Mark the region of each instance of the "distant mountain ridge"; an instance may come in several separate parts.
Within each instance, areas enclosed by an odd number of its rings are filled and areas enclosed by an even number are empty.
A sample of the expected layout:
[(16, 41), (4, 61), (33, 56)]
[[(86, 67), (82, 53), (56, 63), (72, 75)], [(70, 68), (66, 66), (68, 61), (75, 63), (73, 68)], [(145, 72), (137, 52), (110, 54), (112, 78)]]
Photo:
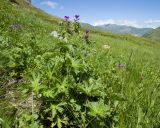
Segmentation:
[(154, 30), (143, 35), (143, 37), (157, 41), (160, 41), (160, 27), (159, 27), (155, 29)]
[(96, 26), (96, 27), (101, 29), (101, 30), (110, 32), (114, 33), (129, 34), (140, 36), (142, 36), (147, 33), (153, 30), (153, 28), (138, 28), (130, 26), (123, 25), (111, 24), (108, 24), (104, 25)]
[(98, 31), (104, 31), (102, 29), (96, 26), (94, 26), (88, 23), (81, 23), (82, 28), (87, 29)]
[(82, 27), (88, 29), (102, 31), (106, 32), (110, 32), (118, 34), (129, 34), (137, 36), (143, 36), (145, 34), (150, 32), (154, 30), (153, 28), (138, 28), (130, 26), (123, 25), (111, 24), (102, 25), (96, 26), (91, 25), (87, 23), (81, 23)]

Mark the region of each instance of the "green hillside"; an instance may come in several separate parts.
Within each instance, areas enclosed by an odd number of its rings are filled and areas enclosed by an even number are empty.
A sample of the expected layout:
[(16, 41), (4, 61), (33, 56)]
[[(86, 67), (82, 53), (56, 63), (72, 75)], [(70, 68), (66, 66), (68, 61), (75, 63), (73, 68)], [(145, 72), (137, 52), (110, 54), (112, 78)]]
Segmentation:
[(147, 39), (125, 34), (116, 34), (104, 32), (93, 28), (89, 26), (92, 32), (83, 30), (88, 27), (80, 28), (78, 21), (72, 22), (55, 17), (48, 14), (30, 4), (27, 0), (11, 0), (1, 0), (0, 5), (0, 77), (0, 127), (5, 128), (61, 128), (65, 127), (82, 128), (160, 128), (160, 60), (159, 56), (160, 52), (160, 44), (155, 41), (151, 41)]
[(143, 37), (154, 40), (159, 41), (160, 41), (160, 27), (158, 28), (157, 28), (154, 30), (150, 32), (143, 35)]

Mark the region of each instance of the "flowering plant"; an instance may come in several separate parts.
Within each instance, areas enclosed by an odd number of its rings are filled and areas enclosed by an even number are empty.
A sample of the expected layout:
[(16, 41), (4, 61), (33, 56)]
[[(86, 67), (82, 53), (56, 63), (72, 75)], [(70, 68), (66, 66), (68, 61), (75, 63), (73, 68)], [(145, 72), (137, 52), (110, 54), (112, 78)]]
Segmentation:
[(64, 16), (64, 18), (67, 22), (70, 18), (69, 16)]
[(89, 36), (89, 35), (91, 31), (90, 29), (86, 29), (85, 34), (85, 38), (84, 36), (86, 43), (90, 44), (88, 43), (90, 43)]
[(76, 34), (78, 35), (78, 37), (84, 37), (85, 42), (88, 44), (90, 43), (89, 36), (91, 31), (89, 29), (85, 30), (85, 34), (86, 35), (82, 36), (80, 33), (81, 26), (79, 22), (80, 18), (80, 15), (75, 15), (74, 17), (74, 21), (72, 21), (74, 22), (70, 21), (70, 17), (68, 16), (64, 16), (64, 20), (63, 21), (59, 23), (59, 27), (60, 25), (58, 32), (56, 31), (54, 31), (50, 34), (56, 38), (58, 38), (63, 41), (67, 42), (70, 37)]

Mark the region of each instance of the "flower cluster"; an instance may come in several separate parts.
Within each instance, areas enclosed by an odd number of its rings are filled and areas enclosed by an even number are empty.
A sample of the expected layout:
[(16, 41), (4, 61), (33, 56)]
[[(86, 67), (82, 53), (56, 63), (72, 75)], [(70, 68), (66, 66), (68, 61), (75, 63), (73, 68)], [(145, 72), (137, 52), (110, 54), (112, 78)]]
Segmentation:
[[(79, 21), (80, 19), (80, 15), (75, 15), (74, 18), (75, 21)], [(69, 21), (70, 17), (71, 16), (64, 16), (65, 21)]]
[(59, 40), (63, 41), (67, 43), (68, 41), (66, 37), (62, 37), (57, 31), (53, 31), (49, 34), (52, 36), (59, 39)]
[(110, 49), (112, 47), (108, 45), (103, 45), (102, 48), (105, 49)]
[[(53, 31), (51, 34), (53, 37), (58, 38), (62, 41), (63, 41), (67, 42), (70, 36), (74, 35), (75, 34), (76, 34), (81, 37), (83, 36), (81, 36), (80, 35), (80, 30), (81, 26), (79, 22), (80, 18), (80, 15), (75, 15), (74, 17), (74, 21), (72, 21), (74, 22), (70, 21), (70, 16), (64, 16), (64, 20), (61, 22), (59, 24), (60, 27), (58, 31)], [(87, 29), (86, 31), (85, 29), (85, 33), (84, 37), (83, 35), (84, 39), (88, 45), (90, 42), (89, 37), (91, 30)]]

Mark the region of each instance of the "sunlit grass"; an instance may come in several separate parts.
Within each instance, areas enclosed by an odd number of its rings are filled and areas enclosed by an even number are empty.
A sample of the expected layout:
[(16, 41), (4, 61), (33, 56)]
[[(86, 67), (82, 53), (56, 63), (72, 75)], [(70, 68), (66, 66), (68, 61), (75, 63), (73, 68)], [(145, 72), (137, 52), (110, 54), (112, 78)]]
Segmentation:
[[(92, 91), (92, 87), (97, 89), (101, 88), (105, 89), (101, 93), (101, 97), (103, 97), (108, 106), (105, 105), (101, 102), (97, 102), (102, 104), (102, 108), (95, 102), (88, 104), (86, 103), (83, 107), (86, 105), (90, 105), (90, 107), (100, 108), (100, 111), (97, 110), (95, 114), (90, 112), (90, 115), (98, 114), (104, 116), (105, 109), (109, 106), (111, 106), (116, 110), (109, 110), (116, 113), (109, 114), (112, 117), (104, 119), (108, 123), (108, 127), (115, 127), (115, 126), (123, 128), (125, 127), (130, 128), (158, 128), (160, 125), (160, 100), (159, 102), (160, 94), (160, 63), (159, 50), (160, 46), (158, 43), (142, 38), (135, 37), (130, 35), (117, 35), (109, 33), (97, 32), (92, 31), (90, 38), (93, 43), (89, 45), (83, 44), (84, 42), (75, 36), (70, 39), (75, 49), (69, 48), (75, 55), (73, 53), (73, 58), (67, 54), (67, 57), (71, 59), (72, 65), (75, 69), (82, 66), (82, 71), (92, 67), (92, 78), (96, 81), (88, 81), (87, 86), (90, 87), (86, 91), (82, 84), (80, 89), (89, 93)], [(1, 84), (0, 91), (0, 105), (2, 109), (0, 109), (0, 119), (2, 119), (2, 127), (6, 128), (11, 126), (17, 122), (15, 122), (16, 110), (20, 110), (20, 113), (25, 110), (11, 105), (10, 102), (15, 96), (17, 90), (23, 94), (23, 93), (27, 92), (29, 81), (32, 81), (31, 76), (26, 76), (30, 73), (36, 78), (35, 72), (40, 69), (41, 74), (48, 75), (52, 74), (50, 65), (46, 61), (54, 59), (59, 63), (63, 63), (63, 55), (61, 55), (58, 48), (62, 45), (59, 40), (50, 36), (50, 31), (57, 30), (60, 19), (48, 15), (23, 1), (19, 0), (20, 5), (12, 5), (7, 1), (0, 1), (0, 19), (3, 19), (0, 23), (0, 49), (0, 76), (1, 74), (0, 83)], [(22, 48), (22, 54), (27, 53), (29, 60), (34, 61), (37, 59), (39, 66), (35, 67), (30, 62), (23, 75), (25, 76), (26, 80), (16, 83), (11, 77), (14, 73), (5, 68), (13, 65), (10, 62), (9, 57), (13, 55), (18, 56), (15, 52), (19, 50), (18, 48)], [(92, 119), (86, 119), (83, 123), (92, 127), (98, 126), (96, 123), (98, 119), (94, 122), (94, 118)], [(14, 30), (9, 27), (14, 24), (22, 26)], [(64, 86), (62, 89), (67, 88), (65, 84), (65, 79), (63, 80)], [(103, 45), (108, 45), (108, 48), (104, 48)], [(46, 77), (40, 79), (48, 80), (48, 78)], [(61, 106), (56, 107), (61, 111)], [(78, 121), (74, 116), (73, 121)], [(60, 72), (56, 72), (54, 78), (56, 76)], [(97, 85), (103, 85), (103, 87), (97, 87)], [(79, 91), (74, 90), (75, 95)], [(61, 75), (58, 79), (64, 78)], [(17, 63), (21, 62), (20, 58)], [(55, 71), (59, 71), (58, 67)], [(23, 87), (22, 93), (18, 90), (22, 90)], [(83, 98), (78, 99), (83, 101)], [(45, 83), (50, 84), (49, 81)], [(41, 81), (37, 83), (41, 84)], [(80, 113), (83, 117), (83, 113)], [(111, 118), (113, 122), (110, 122)], [(28, 117), (24, 114), (23, 116)], [(10, 93), (14, 95), (9, 95)], [(90, 98), (94, 98), (94, 96)]]

